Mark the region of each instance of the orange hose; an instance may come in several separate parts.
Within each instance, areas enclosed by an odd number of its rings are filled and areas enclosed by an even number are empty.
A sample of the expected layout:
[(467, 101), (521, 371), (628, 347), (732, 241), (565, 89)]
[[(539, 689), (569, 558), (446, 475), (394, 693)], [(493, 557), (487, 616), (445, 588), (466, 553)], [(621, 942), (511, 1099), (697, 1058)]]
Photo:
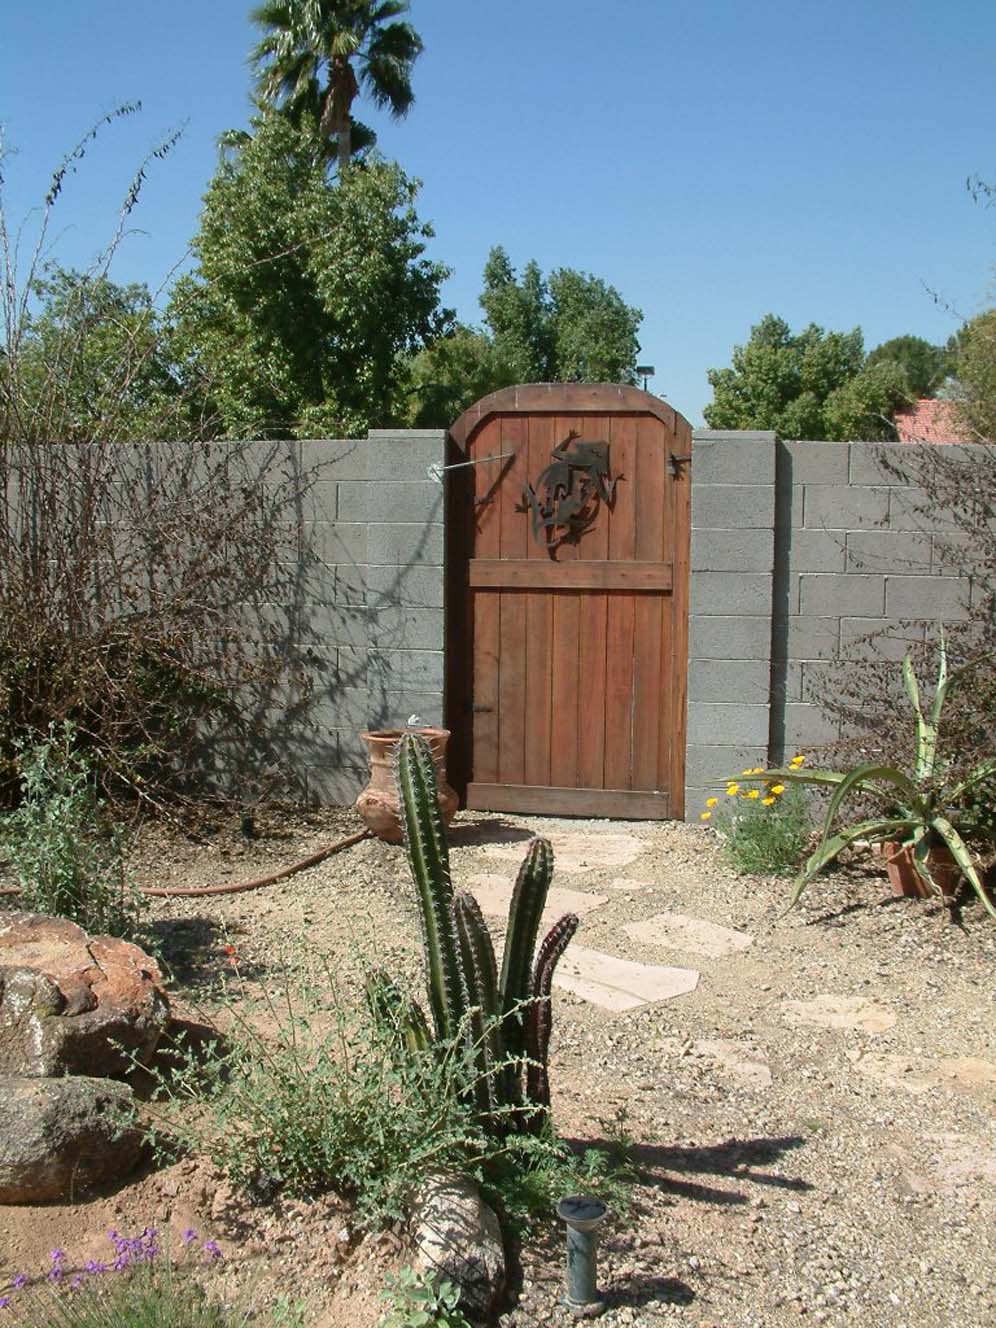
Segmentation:
[[(253, 890), (271, 885), (318, 864), (334, 854), (371, 836), (371, 832), (367, 829), (348, 836), (292, 865), (269, 875), (237, 884), (200, 887), (139, 887), (140, 893), (148, 897), (200, 897), (231, 894)], [(6, 897), (20, 895), (20, 887), (0, 888), (0, 896)]]

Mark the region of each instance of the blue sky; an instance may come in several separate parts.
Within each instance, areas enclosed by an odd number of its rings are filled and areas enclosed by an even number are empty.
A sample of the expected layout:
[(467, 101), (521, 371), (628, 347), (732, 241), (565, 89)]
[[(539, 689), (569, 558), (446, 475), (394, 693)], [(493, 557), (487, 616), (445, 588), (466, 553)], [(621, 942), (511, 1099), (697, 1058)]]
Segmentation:
[[(545, 270), (567, 265), (597, 274), (644, 311), (642, 358), (658, 369), (650, 385), (696, 424), (710, 396), (705, 370), (728, 363), (733, 345), (769, 310), (799, 327), (811, 321), (836, 330), (862, 326), (868, 347), (906, 331), (943, 341), (958, 324), (934, 295), (966, 317), (991, 304), (996, 212), (972, 204), (964, 183), (974, 173), (996, 182), (996, 6), (989, 0), (774, 0), (615, 0), (611, 5), (557, 0), (413, 0), (411, 17), (427, 48), (415, 71), (415, 110), (399, 124), (359, 111), (379, 129), (381, 149), (424, 182), (418, 210), (437, 230), (431, 253), (454, 267), (444, 295), (463, 319), (477, 323), (481, 272), (490, 246), (503, 243), (517, 267), (534, 257)], [(112, 232), (117, 204), (142, 156), (171, 128), (185, 124), (184, 137), (166, 162), (155, 164), (113, 275), (158, 286), (183, 259), (216, 158), (217, 134), (247, 122), (250, 82), (246, 58), (254, 37), (244, 0), (42, 0), (31, 5), (4, 0), (0, 49), (0, 117), (12, 155), (5, 164), (8, 214), (21, 220), (42, 197), (53, 166), (93, 120), (123, 100), (142, 99), (143, 113), (105, 133), (64, 189), (52, 254), (65, 264), (84, 265)]]

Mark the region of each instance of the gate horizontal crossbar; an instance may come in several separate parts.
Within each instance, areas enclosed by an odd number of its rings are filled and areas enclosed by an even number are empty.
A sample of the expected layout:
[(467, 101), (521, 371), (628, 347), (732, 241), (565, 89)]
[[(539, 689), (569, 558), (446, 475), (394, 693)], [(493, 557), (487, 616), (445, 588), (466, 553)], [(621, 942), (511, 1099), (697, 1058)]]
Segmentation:
[(473, 781), (467, 787), (466, 805), (469, 809), (503, 811), (541, 815), (569, 815), (609, 817), (628, 819), (668, 819), (670, 815), (670, 798), (667, 791), (601, 789), (484, 783)]
[(595, 560), (549, 561), (541, 559), (473, 559), (468, 564), (468, 583), (470, 587), (484, 589), (546, 590), (553, 589), (644, 591), (670, 591), (672, 587), (672, 564), (667, 562)]

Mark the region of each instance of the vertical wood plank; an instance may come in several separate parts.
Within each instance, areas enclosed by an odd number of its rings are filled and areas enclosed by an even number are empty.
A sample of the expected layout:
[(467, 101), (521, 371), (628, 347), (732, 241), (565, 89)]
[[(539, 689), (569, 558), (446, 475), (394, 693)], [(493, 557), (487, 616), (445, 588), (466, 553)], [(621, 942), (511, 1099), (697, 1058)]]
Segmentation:
[[(584, 591), (580, 604), (578, 690), (579, 702), (578, 786), (590, 788), (602, 788), (605, 776), (605, 734), (607, 711), (604, 701), (606, 686), (606, 648), (609, 594)], [(603, 505), (595, 524), (582, 538), (578, 556), (584, 559), (605, 560), (609, 557), (609, 530), (614, 517), (613, 512)], [(609, 441), (612, 433), (608, 416), (587, 416), (578, 426), (585, 438), (592, 441)], [(609, 454), (610, 476), (617, 473), (617, 462), (610, 442)]]
[[(662, 690), (662, 644), (666, 613), (664, 596), (660, 593), (642, 593), (634, 597), (633, 752), (633, 789), (652, 790), (662, 787), (659, 754), (660, 712), (670, 709), (669, 698)], [(663, 427), (658, 420), (643, 415), (638, 421), (636, 467), (634, 554), (640, 560), (656, 561), (664, 558), (665, 473)]]
[[(526, 716), (526, 598), (522, 591), (500, 591), (498, 767), (499, 782), (524, 783)], [(524, 515), (516, 511), (524, 485), (528, 478), (528, 419), (522, 415), (501, 417), (500, 451), (515, 453), (502, 482), (499, 497), (499, 558), (525, 558), (527, 554), (527, 525)]]
[[(468, 592), (473, 638), (472, 732), (473, 736), (471, 779), (481, 782), (495, 782), (498, 777), (500, 618), (500, 595), (496, 592), (486, 591)], [(490, 466), (475, 466), (470, 468), (473, 479), (471, 488), (475, 501), (471, 522), (473, 529), (471, 556), (478, 558), (497, 558), (499, 554), (500, 524), (499, 518), (500, 508), (497, 497), (488, 497), (494, 481)], [(500, 428), (498, 418), (487, 422), (473, 437), (468, 448), (468, 458), (490, 455), (499, 451)]]
[[(688, 634), (689, 589), (691, 465), (682, 465), (680, 478), (670, 480), (672, 508), (673, 589), (671, 599), (671, 703), (668, 729), (669, 743), (669, 787), (671, 791), (670, 814), (674, 819), (683, 819), (685, 812), (685, 754), (687, 711)], [(692, 450), (692, 432), (690, 423), (678, 416), (674, 447), (678, 455), (689, 455)]]
[[(526, 596), (526, 674), (524, 732), (525, 783), (546, 786), (551, 784), (550, 767), (551, 732), (553, 608), (550, 593), (538, 590)], [(555, 443), (553, 418), (546, 416), (529, 416), (528, 421), (528, 454), (527, 479), (535, 488), (540, 474), (550, 462), (550, 453)], [(525, 535), (526, 558), (543, 562), (550, 561), (545, 542), (533, 535), (531, 512), (519, 515)]]
[[(607, 598), (604, 782), (606, 788), (628, 789), (633, 786), (633, 660), (635, 615), (633, 594), (612, 591)], [(617, 416), (611, 423), (610, 453), (615, 473), (621, 476), (609, 531), (609, 559), (632, 560), (635, 552), (635, 517), (637, 416)]]

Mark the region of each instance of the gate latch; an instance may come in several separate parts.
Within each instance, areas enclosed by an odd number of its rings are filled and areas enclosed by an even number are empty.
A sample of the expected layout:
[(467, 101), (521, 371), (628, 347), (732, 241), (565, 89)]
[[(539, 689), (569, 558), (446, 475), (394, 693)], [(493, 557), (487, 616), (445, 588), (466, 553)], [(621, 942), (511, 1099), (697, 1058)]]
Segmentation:
[(692, 459), (691, 454), (684, 455), (680, 455), (670, 452), (668, 459), (673, 478), (681, 478), (681, 466), (690, 463)]

